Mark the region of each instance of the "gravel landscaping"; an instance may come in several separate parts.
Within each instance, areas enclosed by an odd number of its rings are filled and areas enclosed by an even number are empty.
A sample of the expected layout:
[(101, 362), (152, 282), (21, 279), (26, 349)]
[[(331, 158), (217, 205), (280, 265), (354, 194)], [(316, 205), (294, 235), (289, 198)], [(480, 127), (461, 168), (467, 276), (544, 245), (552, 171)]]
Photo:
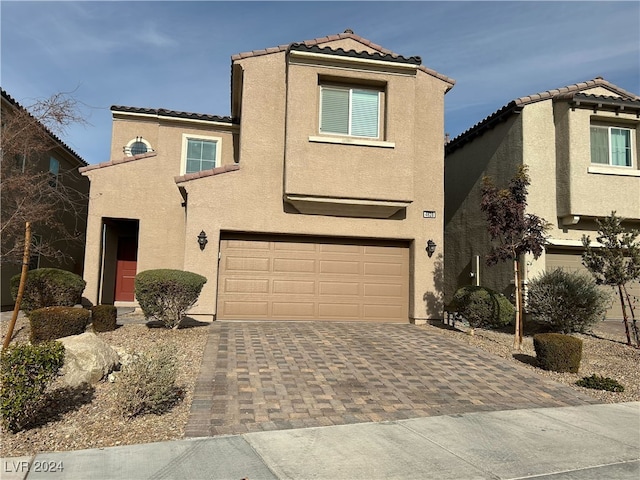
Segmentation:
[[(124, 324), (116, 330), (98, 334), (107, 343), (131, 353), (153, 349), (162, 344), (173, 344), (178, 350), (180, 369), (178, 383), (184, 393), (184, 399), (164, 415), (145, 415), (128, 421), (117, 414), (112, 394), (113, 383), (101, 382), (91, 387), (66, 388), (58, 382), (50, 390), (50, 398), (38, 426), (15, 434), (3, 431), (0, 455), (4, 457), (27, 455), (37, 452), (61, 451), (163, 441), (182, 438), (189, 414), (192, 395), (208, 333), (208, 324), (193, 322), (178, 330), (168, 330), (126, 321), (132, 319), (140, 321), (140, 317), (123, 316)], [(508, 331), (490, 331), (477, 329), (472, 337), (461, 324), (454, 329), (441, 324), (419, 326), (434, 335), (453, 336), (460, 341), (504, 358), (556, 381), (564, 383), (605, 403), (640, 401), (640, 350), (625, 346), (624, 328), (618, 323), (605, 322), (595, 328), (592, 334), (576, 335), (584, 341), (580, 374), (559, 374), (534, 368), (535, 356), (532, 339), (526, 336), (523, 352), (515, 354), (511, 350), (513, 335)], [(594, 373), (615, 379), (625, 386), (625, 391), (620, 393), (603, 392), (579, 387), (574, 384), (576, 380)], [(16, 341), (28, 340), (28, 320), (20, 318), (16, 327)], [(8, 320), (2, 320), (2, 331), (6, 332)]]

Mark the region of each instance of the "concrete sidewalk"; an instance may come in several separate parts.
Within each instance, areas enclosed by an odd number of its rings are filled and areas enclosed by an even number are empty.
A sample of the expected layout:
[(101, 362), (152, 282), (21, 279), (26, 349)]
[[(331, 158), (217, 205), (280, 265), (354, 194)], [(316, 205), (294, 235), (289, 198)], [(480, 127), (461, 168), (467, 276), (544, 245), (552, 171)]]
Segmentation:
[(149, 479), (332, 479), (517, 479), (528, 478), (561, 480), (640, 479), (640, 402), (618, 404), (594, 405), (459, 414), (385, 422), (250, 433), (242, 435), (200, 438), (160, 443), (68, 452), (39, 454), (32, 458), (2, 459), (0, 474), (1, 479), (111, 479), (126, 480)]

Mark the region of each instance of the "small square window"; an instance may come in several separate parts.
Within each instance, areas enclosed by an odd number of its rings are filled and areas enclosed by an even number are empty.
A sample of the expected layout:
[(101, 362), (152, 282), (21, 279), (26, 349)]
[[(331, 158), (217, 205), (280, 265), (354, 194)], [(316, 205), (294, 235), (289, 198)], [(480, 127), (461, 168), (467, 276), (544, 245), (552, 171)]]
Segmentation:
[(221, 142), (221, 138), (193, 136), (184, 134), (183, 137), (183, 172), (187, 174), (215, 168), (219, 163), (218, 159)]

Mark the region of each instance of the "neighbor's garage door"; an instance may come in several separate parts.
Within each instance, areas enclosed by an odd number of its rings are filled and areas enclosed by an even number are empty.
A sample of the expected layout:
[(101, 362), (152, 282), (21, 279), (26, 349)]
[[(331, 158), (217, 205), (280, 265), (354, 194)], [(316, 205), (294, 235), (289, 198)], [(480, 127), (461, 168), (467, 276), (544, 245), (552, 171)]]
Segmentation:
[(217, 319), (224, 320), (240, 319), (408, 322), (409, 270), (409, 250), (406, 245), (390, 243), (348, 242), (322, 238), (302, 238), (246, 236), (222, 239), (218, 286)]
[[(555, 268), (562, 268), (568, 271), (581, 271), (589, 274), (588, 270), (582, 265), (581, 257), (581, 253), (575, 253), (559, 251), (551, 251), (546, 254), (546, 269), (551, 270)], [(611, 294), (611, 305), (606, 316), (609, 319), (623, 319), (618, 290), (608, 287), (602, 287), (602, 289)], [(632, 283), (627, 286), (628, 293), (636, 298), (636, 312), (640, 313), (640, 284), (636, 283)]]

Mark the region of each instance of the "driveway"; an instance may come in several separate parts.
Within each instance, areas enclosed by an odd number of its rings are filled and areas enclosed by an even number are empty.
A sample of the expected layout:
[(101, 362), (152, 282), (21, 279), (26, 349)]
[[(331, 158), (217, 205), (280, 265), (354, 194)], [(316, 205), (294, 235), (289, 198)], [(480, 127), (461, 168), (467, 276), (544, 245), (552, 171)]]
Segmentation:
[(290, 322), (214, 322), (211, 326), (185, 434), (188, 438), (260, 431), (384, 421), (472, 412), (544, 407), (585, 405), (598, 402), (575, 391), (567, 386), (544, 378), (527, 369), (427, 329), (408, 324)]

